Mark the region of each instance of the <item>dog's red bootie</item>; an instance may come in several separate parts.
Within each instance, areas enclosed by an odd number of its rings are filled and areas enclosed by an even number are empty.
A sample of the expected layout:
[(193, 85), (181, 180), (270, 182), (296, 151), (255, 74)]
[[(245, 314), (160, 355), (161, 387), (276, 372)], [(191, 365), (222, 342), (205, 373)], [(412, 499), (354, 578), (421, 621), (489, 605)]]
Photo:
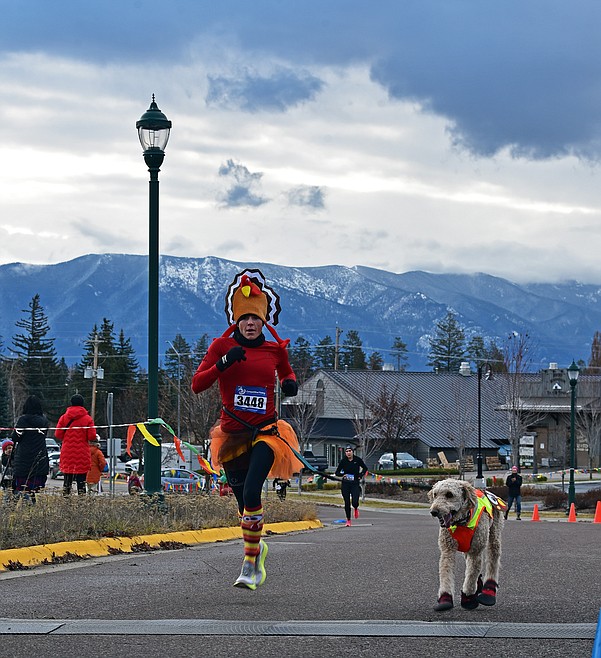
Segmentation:
[(489, 578), (484, 584), (481, 592), (477, 595), (478, 602), (484, 605), (489, 606), (495, 605), (496, 601), (496, 594), (498, 586), (497, 582)]
[(476, 592), (471, 595), (467, 595), (463, 592), (461, 592), (461, 607), (465, 609), (471, 610), (477, 608), (479, 604), (478, 595)]
[(447, 593), (443, 593), (438, 599), (437, 605), (434, 608), (435, 611), (444, 611), (453, 608), (453, 598), (451, 594)]

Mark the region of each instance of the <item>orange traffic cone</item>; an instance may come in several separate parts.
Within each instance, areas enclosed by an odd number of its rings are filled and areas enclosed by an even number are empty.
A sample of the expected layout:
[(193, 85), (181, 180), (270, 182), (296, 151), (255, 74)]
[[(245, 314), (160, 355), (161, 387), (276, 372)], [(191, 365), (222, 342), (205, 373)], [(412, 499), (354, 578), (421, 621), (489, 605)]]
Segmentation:
[(574, 503), (571, 503), (569, 512), (568, 521), (569, 522), (576, 522), (576, 516), (575, 507)]
[(593, 523), (601, 523), (601, 501), (597, 501), (595, 514), (594, 518)]
[(538, 504), (534, 504), (533, 513), (531, 521), (538, 522), (540, 521), (539, 515)]

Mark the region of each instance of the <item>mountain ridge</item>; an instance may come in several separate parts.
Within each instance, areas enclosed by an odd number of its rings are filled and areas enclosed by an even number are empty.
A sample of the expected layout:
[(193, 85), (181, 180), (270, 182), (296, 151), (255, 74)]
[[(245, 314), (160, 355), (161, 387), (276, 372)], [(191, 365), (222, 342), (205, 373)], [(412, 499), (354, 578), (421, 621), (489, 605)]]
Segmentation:
[[(357, 331), (368, 354), (377, 349), (391, 365), (394, 361), (390, 351), (396, 335), (408, 345), (410, 370), (427, 370), (427, 354), (436, 323), (452, 309), (469, 337), (477, 334), (500, 343), (513, 331), (528, 332), (534, 341), (533, 366), (546, 367), (551, 360), (566, 365), (574, 358), (588, 360), (593, 335), (601, 326), (601, 287), (577, 282), (520, 284), (484, 273), (464, 274), (435, 274), (422, 271), (395, 273), (364, 266), (291, 267), (262, 262), (242, 263), (212, 256), (197, 258), (163, 255), (160, 259), (160, 349), (163, 353), (178, 332), (192, 343), (206, 332), (211, 339), (225, 331), (224, 292), (236, 273), (245, 267), (258, 268), (281, 297), (283, 309), (277, 333), (294, 341), (300, 335), (314, 344), (328, 335), (334, 339), (337, 328)], [(15, 263), (0, 265), (0, 334), (8, 354), (16, 327), (34, 294), (40, 295), (58, 355), (71, 363), (81, 360), (87, 335), (107, 317), (113, 323), (117, 333), (122, 329), (131, 340), (140, 363), (145, 365), (147, 348), (147, 257), (127, 254), (89, 254), (61, 263), (46, 265)]]

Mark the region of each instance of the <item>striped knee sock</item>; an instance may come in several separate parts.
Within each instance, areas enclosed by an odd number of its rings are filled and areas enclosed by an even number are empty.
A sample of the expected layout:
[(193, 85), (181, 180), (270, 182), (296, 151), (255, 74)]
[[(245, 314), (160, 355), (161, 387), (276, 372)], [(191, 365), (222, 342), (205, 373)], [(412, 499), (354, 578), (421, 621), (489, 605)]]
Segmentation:
[(245, 508), (241, 522), (241, 526), (244, 543), (244, 550), (245, 560), (254, 564), (260, 551), (260, 542), (262, 534), (263, 522), (263, 509), (261, 505), (255, 509)]

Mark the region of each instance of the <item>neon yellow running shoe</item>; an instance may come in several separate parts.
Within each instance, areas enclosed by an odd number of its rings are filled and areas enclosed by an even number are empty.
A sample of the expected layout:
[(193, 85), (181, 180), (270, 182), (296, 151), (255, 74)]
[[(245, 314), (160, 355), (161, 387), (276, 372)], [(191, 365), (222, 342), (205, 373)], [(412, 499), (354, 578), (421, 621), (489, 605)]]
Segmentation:
[(265, 561), (268, 551), (268, 547), (266, 543), (262, 539), (260, 542), (260, 550), (259, 554), (256, 559), (255, 567), (256, 581), (256, 585), (262, 585), (266, 578)]

